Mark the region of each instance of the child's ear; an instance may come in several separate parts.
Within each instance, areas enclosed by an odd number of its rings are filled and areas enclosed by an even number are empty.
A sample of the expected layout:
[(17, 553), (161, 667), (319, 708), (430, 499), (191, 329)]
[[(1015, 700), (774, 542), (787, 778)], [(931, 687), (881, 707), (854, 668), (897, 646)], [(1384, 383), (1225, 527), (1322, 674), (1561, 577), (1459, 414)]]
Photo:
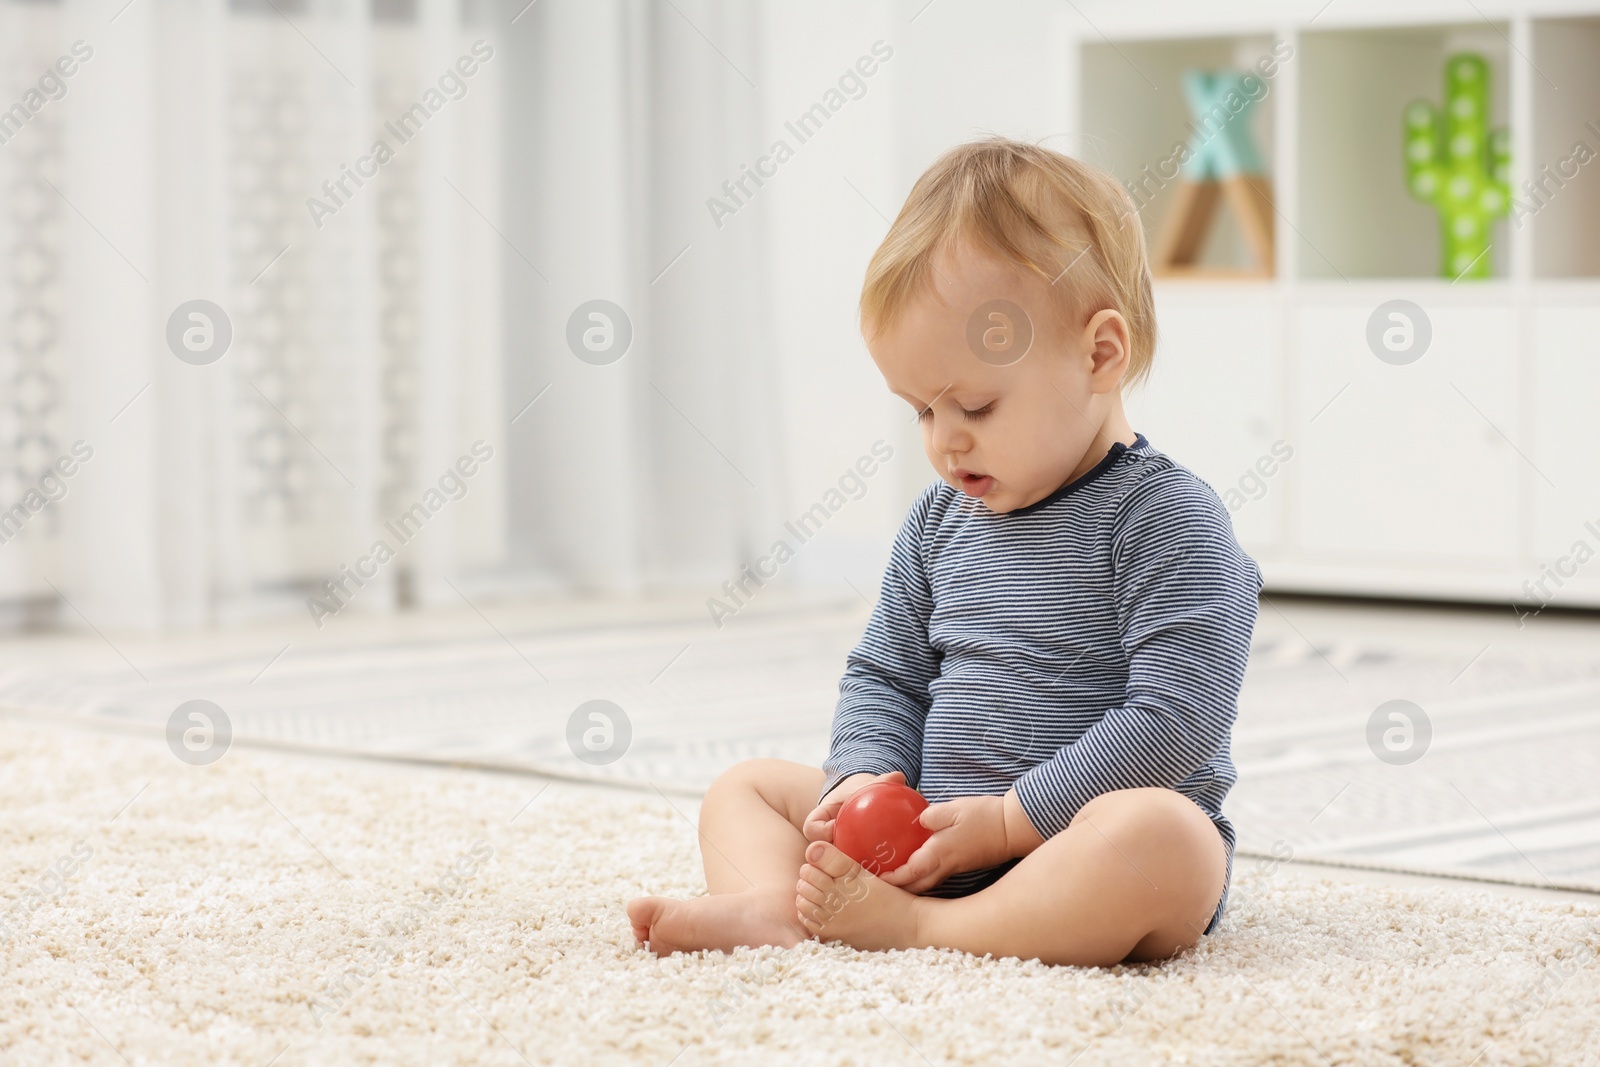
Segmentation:
[(1116, 309), (1104, 309), (1091, 316), (1084, 330), (1085, 344), (1091, 360), (1090, 372), (1092, 387), (1095, 392), (1109, 392), (1119, 385), (1127, 371), (1131, 357), (1131, 343), (1127, 322)]

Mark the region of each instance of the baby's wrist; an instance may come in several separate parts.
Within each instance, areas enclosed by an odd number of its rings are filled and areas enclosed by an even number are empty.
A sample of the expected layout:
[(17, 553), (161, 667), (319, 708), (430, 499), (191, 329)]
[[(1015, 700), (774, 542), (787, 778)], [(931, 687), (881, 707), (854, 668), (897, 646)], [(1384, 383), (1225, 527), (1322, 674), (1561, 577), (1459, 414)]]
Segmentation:
[(1044, 839), (1038, 832), (1022, 807), (1014, 786), (1000, 798), (1001, 821), (1007, 852), (1013, 857), (1024, 857), (1042, 844)]
[(823, 798), (822, 803), (838, 798), (846, 797), (862, 786), (877, 780), (878, 775), (868, 772), (856, 772), (839, 781)]

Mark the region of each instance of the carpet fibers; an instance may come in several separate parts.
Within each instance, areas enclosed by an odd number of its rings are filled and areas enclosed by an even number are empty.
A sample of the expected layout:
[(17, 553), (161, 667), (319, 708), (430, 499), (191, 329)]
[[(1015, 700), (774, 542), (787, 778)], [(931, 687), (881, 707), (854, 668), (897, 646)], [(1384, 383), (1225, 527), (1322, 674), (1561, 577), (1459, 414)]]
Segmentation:
[(1191, 955), (1162, 965), (1079, 970), (929, 951), (869, 954), (827, 945), (654, 959), (634, 946), (621, 907), (635, 893), (692, 894), (703, 890), (687, 799), (454, 770), (410, 768), (236, 749), (208, 768), (181, 764), (160, 741), (8, 724), (0, 740), (0, 1062), (121, 1064), (491, 1064), (930, 1063), (1599, 1065), (1600, 908), (1453, 889), (1380, 889), (1288, 878), (1266, 861), (1242, 860), (1225, 926)]

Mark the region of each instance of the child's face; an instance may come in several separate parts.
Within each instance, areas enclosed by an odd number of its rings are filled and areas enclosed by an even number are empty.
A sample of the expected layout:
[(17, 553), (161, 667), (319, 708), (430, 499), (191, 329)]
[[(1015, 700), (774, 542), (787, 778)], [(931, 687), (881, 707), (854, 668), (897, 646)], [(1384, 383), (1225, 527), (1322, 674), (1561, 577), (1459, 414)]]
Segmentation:
[[(1079, 330), (1062, 328), (1052, 304), (1048, 283), (1012, 269), (993, 258), (968, 252), (941, 258), (934, 273), (934, 293), (918, 294), (890, 329), (868, 339), (868, 347), (889, 388), (919, 412), (926, 455), (941, 478), (1001, 514), (1038, 501), (1091, 468), (1111, 445), (1090, 451), (1112, 414), (1120, 422), (1120, 380), (1127, 364), (1127, 331), (1120, 312), (1096, 311)], [(981, 304), (1000, 298), (1024, 309), (1035, 333), (1025, 356), (1006, 366), (981, 358), (969, 343), (969, 320)]]

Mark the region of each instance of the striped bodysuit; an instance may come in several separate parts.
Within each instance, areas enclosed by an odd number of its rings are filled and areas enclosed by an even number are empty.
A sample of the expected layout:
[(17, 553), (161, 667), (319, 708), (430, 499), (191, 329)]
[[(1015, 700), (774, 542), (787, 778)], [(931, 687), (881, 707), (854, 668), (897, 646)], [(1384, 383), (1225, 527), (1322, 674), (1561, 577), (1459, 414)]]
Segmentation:
[[(1235, 833), (1220, 807), (1236, 776), (1229, 743), (1263, 582), (1258, 566), (1237, 544), (1227, 510), (1209, 485), (1138, 436), (1132, 447), (1118, 442), (1092, 470), (1035, 503), (1002, 515), (941, 481), (918, 497), (897, 535), (874, 612), (841, 680), (823, 794), (851, 773), (900, 771), (931, 802), (1016, 790), (1022, 807), (1042, 837), (1061, 832), (1088, 801), (1109, 791), (1138, 787), (1170, 787), (1189, 797), (1212, 818), (1227, 848), (1230, 882)], [(958, 897), (993, 884), (1011, 865), (954, 875), (931, 894)], [(1207, 933), (1222, 916), (1226, 888)]]

